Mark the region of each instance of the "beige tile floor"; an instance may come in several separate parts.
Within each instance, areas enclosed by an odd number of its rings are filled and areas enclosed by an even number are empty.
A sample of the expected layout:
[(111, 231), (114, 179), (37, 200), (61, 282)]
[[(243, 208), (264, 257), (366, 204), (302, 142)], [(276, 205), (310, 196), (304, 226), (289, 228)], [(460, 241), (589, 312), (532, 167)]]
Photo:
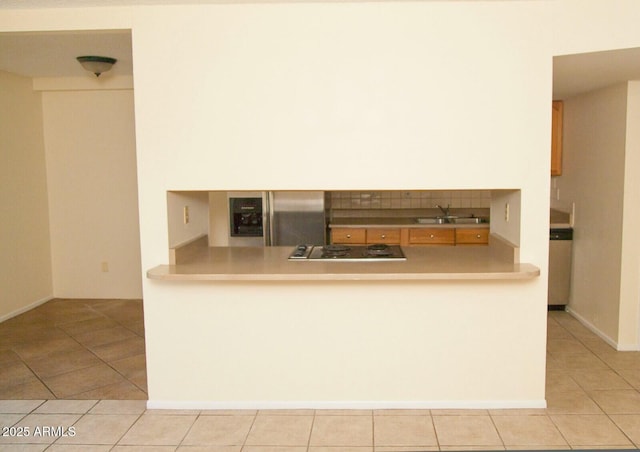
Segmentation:
[(71, 300), (55, 299), (25, 313), (0, 323), (0, 399), (147, 399), (146, 386), (146, 368), (142, 302), (138, 300)]
[[(616, 352), (566, 313), (552, 311), (548, 317), (548, 366), (547, 409), (527, 410), (383, 410), (171, 411), (146, 410), (144, 400), (115, 400), (83, 399), (48, 400), (45, 396), (35, 400), (0, 400), (0, 425), (30, 429), (30, 437), (0, 436), (0, 450), (67, 451), (183, 451), (246, 452), (399, 452), (445, 450), (632, 449), (640, 444), (640, 352)], [(66, 428), (66, 436), (60, 435), (61, 431), (35, 436), (36, 429), (43, 426), (60, 426)], [(92, 310), (102, 311), (90, 304)]]

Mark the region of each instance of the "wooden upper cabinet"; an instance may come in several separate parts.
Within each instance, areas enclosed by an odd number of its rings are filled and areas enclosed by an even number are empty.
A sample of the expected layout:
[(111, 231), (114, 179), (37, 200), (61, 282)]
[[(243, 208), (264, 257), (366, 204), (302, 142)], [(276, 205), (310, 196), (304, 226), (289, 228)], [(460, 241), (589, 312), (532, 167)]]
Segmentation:
[(552, 106), (552, 129), (551, 152), (551, 176), (560, 176), (562, 173), (562, 145), (563, 113), (563, 101), (553, 101)]

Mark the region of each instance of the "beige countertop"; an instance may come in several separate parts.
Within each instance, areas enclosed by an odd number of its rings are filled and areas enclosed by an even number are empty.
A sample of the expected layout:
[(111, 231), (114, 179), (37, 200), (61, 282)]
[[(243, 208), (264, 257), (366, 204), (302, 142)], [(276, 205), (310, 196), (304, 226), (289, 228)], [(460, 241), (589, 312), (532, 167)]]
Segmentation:
[(294, 247), (203, 247), (190, 251), (187, 259), (176, 265), (160, 265), (149, 270), (146, 277), (153, 279), (175, 281), (274, 281), (363, 280), (395, 281), (404, 280), (526, 280), (539, 276), (541, 270), (532, 264), (514, 263), (514, 253), (494, 239), (494, 246), (403, 246), (407, 261), (365, 262), (347, 262), (291, 261), (287, 259)]
[(391, 227), (406, 228), (438, 228), (449, 229), (454, 228), (458, 229), (469, 228), (489, 228), (489, 223), (465, 224), (460, 224), (450, 223), (442, 224), (418, 223), (416, 218), (390, 218), (386, 217), (354, 218), (343, 217), (330, 220), (329, 225), (330, 228), (336, 227), (345, 228), (387, 228)]

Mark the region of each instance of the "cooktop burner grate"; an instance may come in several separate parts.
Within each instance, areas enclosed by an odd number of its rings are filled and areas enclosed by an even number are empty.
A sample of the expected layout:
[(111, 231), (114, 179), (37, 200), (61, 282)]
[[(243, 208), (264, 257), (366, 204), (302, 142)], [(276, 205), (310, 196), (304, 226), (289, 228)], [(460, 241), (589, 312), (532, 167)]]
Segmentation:
[(316, 246), (308, 245), (298, 245), (288, 259), (299, 260), (340, 261), (363, 261), (367, 262), (386, 261), (398, 261), (407, 260), (400, 246), (394, 245), (379, 244), (367, 245), (345, 245), (337, 244), (335, 245)]
[(375, 244), (367, 247), (366, 253), (371, 256), (393, 256), (393, 249), (389, 246), (385, 244)]
[(351, 247), (344, 245), (328, 245), (323, 247), (322, 248), (322, 257), (329, 258), (342, 258), (347, 257), (350, 253)]
[(347, 252), (352, 249), (349, 246), (345, 245), (327, 245), (322, 247), (325, 252), (337, 252), (335, 253), (343, 252)]

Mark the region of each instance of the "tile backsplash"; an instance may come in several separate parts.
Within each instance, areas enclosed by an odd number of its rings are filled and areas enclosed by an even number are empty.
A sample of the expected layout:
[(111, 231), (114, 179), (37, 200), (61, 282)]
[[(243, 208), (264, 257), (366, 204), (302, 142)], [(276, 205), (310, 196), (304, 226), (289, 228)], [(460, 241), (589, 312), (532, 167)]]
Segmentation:
[(448, 205), (452, 208), (489, 208), (491, 200), (491, 190), (425, 190), (403, 191), (334, 191), (330, 192), (331, 209), (411, 209), (434, 208), (438, 205), (446, 206)]

